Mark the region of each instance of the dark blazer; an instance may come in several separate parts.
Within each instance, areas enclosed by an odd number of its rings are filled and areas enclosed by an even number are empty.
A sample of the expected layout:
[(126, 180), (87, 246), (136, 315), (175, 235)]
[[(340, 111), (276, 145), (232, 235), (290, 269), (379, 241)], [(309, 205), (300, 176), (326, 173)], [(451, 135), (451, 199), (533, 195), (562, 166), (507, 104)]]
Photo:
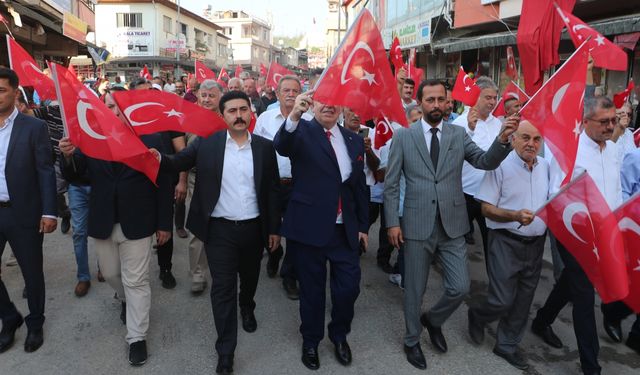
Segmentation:
[(6, 157), (5, 171), (4, 172), (11, 204), (11, 214), (22, 226), (38, 228), (43, 215), (57, 216), (56, 195), (56, 182), (50, 141), (46, 123), (42, 121), (19, 113), (15, 119), (13, 125)]
[[(67, 162), (63, 157), (62, 172), (64, 177), (71, 182), (86, 177), (90, 180), (91, 186), (88, 235), (98, 239), (107, 239), (112, 233), (114, 225), (119, 222), (126, 238), (133, 240), (144, 238), (150, 236), (158, 230), (173, 232), (173, 199), (174, 193), (171, 176), (166, 173), (159, 173), (156, 186), (147, 176), (121, 163), (105, 161), (89, 157), (77, 150), (73, 157), (72, 162)], [(155, 148), (162, 151), (167, 149), (166, 137), (161, 133), (157, 133), (139, 137), (148, 148)]]
[(342, 198), (342, 209), (343, 221), (350, 247), (356, 250), (359, 246), (358, 232), (368, 233), (368, 200), (364, 170), (364, 141), (358, 135), (338, 126), (343, 136), (351, 160), (352, 172), (349, 178), (343, 182), (334, 150), (326, 139), (325, 130), (315, 119), (308, 121), (301, 119), (295, 131), (290, 133), (285, 128), (286, 121), (274, 137), (274, 145), (278, 153), (291, 159), (293, 183), (292, 190), (283, 222), (282, 233), (286, 238), (306, 244), (319, 247), (326, 246), (333, 236), (338, 205), (338, 197)]
[[(222, 174), (227, 135), (227, 130), (217, 132), (206, 138), (198, 137), (185, 149), (174, 155), (162, 155), (161, 170), (169, 170), (186, 171), (195, 166), (197, 171), (193, 195), (186, 224), (187, 228), (199, 239), (206, 243), (209, 220), (219, 198), (222, 180)], [(275, 152), (271, 141), (257, 135), (253, 134), (251, 144), (253, 159), (254, 180), (256, 188), (263, 240), (268, 244), (268, 235), (279, 233), (281, 217), (281, 205), (279, 199), (279, 176)]]

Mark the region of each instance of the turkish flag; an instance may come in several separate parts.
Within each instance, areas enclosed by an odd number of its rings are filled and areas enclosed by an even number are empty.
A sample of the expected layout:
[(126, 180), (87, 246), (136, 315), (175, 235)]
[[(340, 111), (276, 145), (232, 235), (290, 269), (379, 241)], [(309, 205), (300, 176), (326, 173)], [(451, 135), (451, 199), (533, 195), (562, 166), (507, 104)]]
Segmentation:
[(389, 63), (379, 30), (370, 12), (365, 8), (356, 19), (347, 33), (339, 50), (335, 53), (320, 79), (316, 84), (315, 93), (313, 99), (328, 105), (346, 106), (350, 108), (364, 121), (380, 117), (384, 115), (391, 121), (407, 126), (407, 122), (399, 93)]
[(478, 86), (475, 85), (475, 81), (469, 77), (461, 66), (452, 91), (452, 98), (461, 102), (468, 106), (474, 106), (476, 103), (480, 94), (481, 90)]
[(234, 77), (239, 78), (240, 75), (243, 71), (243, 69), (241, 65), (239, 63), (236, 67), (234, 75)]
[(181, 97), (167, 92), (161, 92), (150, 90), (114, 91), (113, 97), (122, 113), (127, 119), (136, 134), (141, 135), (165, 131), (175, 131), (192, 133), (206, 138), (218, 130), (227, 129), (227, 125), (219, 114), (201, 107), (185, 100)]
[(613, 99), (614, 104), (617, 109), (620, 109), (627, 102), (632, 91), (635, 86), (633, 80), (630, 80), (626, 89), (621, 92), (614, 94)]
[(152, 79), (152, 75), (150, 73), (146, 64), (145, 64), (143, 68), (139, 73), (140, 77), (144, 78), (148, 80), (150, 80)]
[(506, 101), (512, 99), (516, 99), (519, 103), (523, 103), (529, 99), (528, 95), (516, 84), (512, 80), (506, 87), (500, 100), (493, 112), (493, 115), (497, 117), (506, 115), (504, 105)]
[(379, 149), (387, 143), (392, 138), (393, 134), (393, 128), (391, 124), (388, 119), (384, 116), (375, 120), (375, 127), (374, 148)]
[(606, 201), (588, 173), (584, 173), (567, 185), (557, 195), (538, 211), (537, 215), (545, 222), (554, 235), (575, 258), (582, 268), (600, 295), (601, 299), (606, 303), (623, 299), (629, 294), (629, 284), (625, 259), (623, 238), (618, 227), (616, 218), (610, 209)]
[(626, 52), (575, 16), (568, 12), (564, 12), (558, 7), (557, 11), (567, 28), (569, 34), (575, 46), (577, 47), (584, 42), (587, 41), (590, 53), (594, 61), (595, 66), (611, 70), (626, 71), (628, 64), (628, 58)]
[(507, 57), (506, 75), (513, 80), (517, 80), (518, 74), (516, 66), (514, 54), (512, 46), (508, 46), (506, 51)]
[(71, 74), (77, 77), (77, 72), (75, 70), (73, 65), (71, 64), (69, 64), (68, 69)]
[(267, 73), (266, 80), (265, 84), (270, 86), (275, 89), (276, 89), (280, 80), (283, 76), (290, 75), (296, 75), (292, 72), (276, 62), (272, 62)]
[[(51, 70), (59, 102), (64, 125), (72, 143), (86, 155), (97, 159), (120, 162), (146, 175), (151, 181), (155, 182), (158, 174), (159, 162), (127, 124), (123, 123), (94, 93), (80, 82), (66, 69), (52, 62)], [(155, 95), (159, 95), (158, 91), (147, 90)]]
[(640, 313), (640, 247), (636, 245), (640, 242), (640, 194), (636, 194), (624, 204), (614, 211), (618, 226), (624, 240), (627, 263), (627, 271), (630, 283), (629, 294), (623, 301), (637, 313)]
[(221, 80), (226, 77), (227, 81), (231, 78), (230, 77), (227, 71), (223, 68), (222, 67), (218, 76), (218, 80)]
[(554, 8), (555, 1), (563, 11), (571, 11), (577, 0), (523, 0), (517, 35), (517, 43), (522, 71), (525, 83), (525, 91), (532, 96), (542, 85), (545, 70), (560, 63), (558, 52), (563, 23)]
[(264, 64), (260, 63), (260, 76), (266, 77), (267, 75), (267, 69)]
[(248, 130), (251, 134), (254, 131), (257, 120), (256, 116), (254, 112), (251, 113), (251, 118), (250, 123), (248, 129)]
[(57, 100), (56, 91), (53, 81), (45, 74), (40, 69), (33, 58), (12, 38), (8, 35), (6, 35), (8, 54), (11, 67), (16, 73), (22, 86), (33, 86), (41, 99)]
[(197, 60), (195, 62), (195, 71), (196, 77), (198, 82), (201, 83), (205, 80), (209, 79), (216, 80), (216, 74), (211, 70), (202, 62), (201, 62)]
[(391, 62), (394, 66), (396, 72), (402, 68), (404, 64), (402, 53), (400, 46), (400, 43), (398, 37), (396, 36), (393, 40), (389, 53), (390, 53), (390, 58)]
[(567, 174), (563, 184), (571, 179), (576, 157), (583, 113), (583, 105), (588, 59), (588, 46), (584, 43), (574, 53), (556, 72), (544, 85), (521, 109), (520, 114), (537, 128), (548, 144), (561, 169)]

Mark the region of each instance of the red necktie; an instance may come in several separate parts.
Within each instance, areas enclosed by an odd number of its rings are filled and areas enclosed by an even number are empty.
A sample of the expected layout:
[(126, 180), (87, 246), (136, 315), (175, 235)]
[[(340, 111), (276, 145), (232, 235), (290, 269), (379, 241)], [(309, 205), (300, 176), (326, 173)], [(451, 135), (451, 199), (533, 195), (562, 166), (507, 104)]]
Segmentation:
[[(334, 152), (334, 156), (336, 156), (336, 161), (337, 159), (337, 155), (333, 146), (331, 142), (331, 138), (333, 134), (332, 135), (331, 131), (325, 131), (325, 134), (333, 152)], [(341, 197), (339, 196), (338, 206), (337, 211), (337, 216), (339, 216), (342, 212), (342, 208)]]

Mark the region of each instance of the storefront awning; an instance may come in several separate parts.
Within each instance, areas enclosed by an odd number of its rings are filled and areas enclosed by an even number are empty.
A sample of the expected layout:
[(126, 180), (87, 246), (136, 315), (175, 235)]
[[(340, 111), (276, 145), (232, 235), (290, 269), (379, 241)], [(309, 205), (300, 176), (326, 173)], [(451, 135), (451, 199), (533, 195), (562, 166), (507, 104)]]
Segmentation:
[[(449, 53), (481, 48), (510, 45), (516, 45), (516, 30), (512, 32), (504, 32), (485, 35), (443, 39), (432, 42), (431, 46), (433, 50), (443, 50), (444, 53)], [(604, 35), (615, 35), (640, 31), (640, 13), (633, 15), (589, 23), (589, 25)], [(570, 39), (568, 34), (565, 30), (562, 35), (562, 39)]]

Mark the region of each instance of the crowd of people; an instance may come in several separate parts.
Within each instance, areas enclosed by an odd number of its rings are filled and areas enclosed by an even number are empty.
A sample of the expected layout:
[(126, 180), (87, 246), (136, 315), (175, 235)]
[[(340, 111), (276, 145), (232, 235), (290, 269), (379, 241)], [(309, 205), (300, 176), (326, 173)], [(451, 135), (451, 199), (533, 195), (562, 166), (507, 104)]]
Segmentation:
[[(25, 322), (29, 331), (23, 348), (29, 353), (42, 346), (45, 303), (42, 248), (43, 234), (55, 231), (59, 216), (63, 234), (72, 229), (78, 282), (73, 293), (80, 298), (90, 291), (89, 241), (98, 259), (98, 279), (111, 285), (122, 304), (120, 318), (126, 326), (130, 365), (139, 366), (146, 362), (151, 295), (149, 265), (155, 247), (163, 288), (177, 287), (172, 271), (173, 233), (188, 240), (190, 291), (197, 296), (209, 287), (216, 332), (217, 373), (232, 373), (237, 342), (238, 308), (242, 327), (247, 333), (256, 331), (255, 299), (263, 254), (267, 250), (266, 272), (271, 279), (279, 275), (286, 295), (300, 304), (301, 362), (312, 371), (320, 367), (318, 345), (324, 337), (327, 269), (330, 265), (331, 321), (327, 328), (338, 362), (346, 366), (353, 362), (348, 337), (360, 288), (360, 254), (367, 249), (371, 226), (380, 219), (376, 263), (403, 291), (405, 324), (404, 349), (408, 363), (419, 369), (428, 368), (420, 343), (424, 327), (436, 352), (448, 352), (444, 325), (470, 291), (467, 245), (475, 243), (473, 228), (479, 229), (489, 284), (488, 297), (468, 309), (468, 333), (472, 344), (483, 344), (486, 324), (499, 320), (493, 352), (521, 371), (528, 368), (527, 356), (517, 347), (525, 334), (533, 298), (540, 276), (546, 238), (551, 238), (556, 285), (531, 324), (531, 331), (554, 349), (564, 346), (551, 327), (560, 310), (570, 301), (583, 373), (600, 374), (594, 287), (569, 250), (553, 238), (535, 211), (557, 192), (564, 175), (534, 125), (519, 118), (520, 99), (502, 98), (506, 116), (493, 116), (500, 92), (494, 80), (480, 76), (475, 83), (481, 91), (476, 105), (458, 112), (447, 83), (433, 78), (417, 83), (398, 72), (398, 88), (410, 127), (396, 127), (392, 141), (375, 149), (376, 130), (352, 109), (313, 101), (313, 90), (305, 91), (298, 76), (284, 76), (274, 88), (246, 73), (230, 79), (225, 87), (213, 80), (135, 79), (128, 83), (103, 81), (94, 86), (97, 95), (125, 125), (127, 120), (114, 101), (113, 92), (124, 90), (164, 90), (220, 115), (229, 128), (205, 138), (179, 132), (162, 132), (139, 137), (161, 163), (157, 182), (121, 163), (95, 159), (87, 156), (65, 136), (60, 108), (55, 100), (34, 108), (32, 90), (20, 88), (16, 73), (0, 67), (0, 253), (8, 242), (24, 277), (30, 315), (22, 318), (0, 279), (0, 353), (12, 347), (16, 330)], [(574, 177), (587, 170), (613, 210), (640, 190), (640, 154), (629, 128), (633, 115), (629, 102), (617, 110), (608, 97), (587, 94)], [(605, 332), (617, 343), (624, 340), (620, 322), (633, 313), (622, 301), (602, 305)], [(427, 312), (421, 311), (430, 269), (436, 263), (443, 269), (443, 294)], [(625, 344), (640, 354), (640, 317), (636, 320)], [(251, 133), (252, 116), (258, 118)], [(390, 263), (397, 248), (396, 264)]]

